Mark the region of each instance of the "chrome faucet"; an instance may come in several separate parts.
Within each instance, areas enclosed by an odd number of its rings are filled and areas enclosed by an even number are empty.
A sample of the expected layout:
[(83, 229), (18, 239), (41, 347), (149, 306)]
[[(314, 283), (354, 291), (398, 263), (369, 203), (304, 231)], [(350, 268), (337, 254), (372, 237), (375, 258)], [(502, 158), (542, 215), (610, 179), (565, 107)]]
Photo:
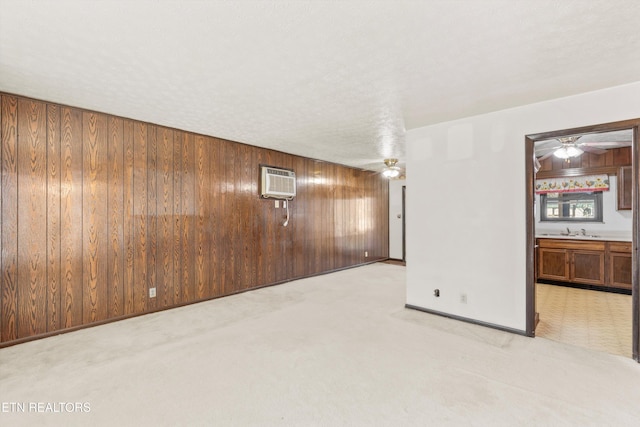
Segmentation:
[(585, 229), (581, 229), (581, 234), (582, 236), (586, 236), (586, 231)]
[(572, 234), (571, 233), (570, 229), (567, 227), (566, 226), (567, 234), (568, 235)]

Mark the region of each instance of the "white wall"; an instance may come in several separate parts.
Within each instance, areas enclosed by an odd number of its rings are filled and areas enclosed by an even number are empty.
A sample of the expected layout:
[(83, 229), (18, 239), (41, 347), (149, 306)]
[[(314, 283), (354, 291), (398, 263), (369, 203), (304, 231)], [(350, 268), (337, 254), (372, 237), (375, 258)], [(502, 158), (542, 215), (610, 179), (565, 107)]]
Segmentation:
[(568, 226), (572, 232), (582, 229), (586, 229), (587, 234), (597, 234), (605, 236), (631, 235), (632, 229), (632, 210), (617, 210), (617, 177), (613, 175), (609, 176), (610, 187), (609, 191), (603, 191), (603, 223), (583, 222), (540, 222), (540, 197), (537, 193), (535, 196), (536, 216), (536, 232), (545, 231), (565, 231)]
[(402, 259), (403, 257), (402, 214), (402, 187), (406, 184), (406, 180), (390, 180), (389, 183), (389, 257), (395, 259)]
[[(631, 84), (438, 124), (408, 131), (407, 139), (407, 304), (525, 331), (526, 326), (525, 283), (526, 268), (525, 177), (524, 135), (636, 118), (640, 117), (640, 82)], [(432, 295), (436, 287), (442, 292), (438, 299)], [(463, 304), (460, 300), (461, 293), (467, 294), (467, 303)]]

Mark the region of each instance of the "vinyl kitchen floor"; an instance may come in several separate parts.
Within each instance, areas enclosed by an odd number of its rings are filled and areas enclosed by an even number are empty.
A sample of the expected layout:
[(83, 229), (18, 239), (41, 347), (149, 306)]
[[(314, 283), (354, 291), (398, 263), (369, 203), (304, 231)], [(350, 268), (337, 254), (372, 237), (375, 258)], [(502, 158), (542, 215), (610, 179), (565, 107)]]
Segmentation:
[(595, 350), (632, 358), (632, 297), (628, 295), (581, 289), (545, 284), (536, 284), (536, 308), (539, 315), (540, 321), (536, 329), (536, 336)]

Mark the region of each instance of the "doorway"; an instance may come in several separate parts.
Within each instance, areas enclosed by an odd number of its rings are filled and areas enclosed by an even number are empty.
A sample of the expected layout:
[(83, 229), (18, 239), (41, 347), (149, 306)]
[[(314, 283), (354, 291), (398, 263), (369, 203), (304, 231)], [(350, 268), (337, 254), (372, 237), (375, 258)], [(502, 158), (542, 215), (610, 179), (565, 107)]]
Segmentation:
[[(637, 244), (639, 240), (638, 232), (639, 228), (638, 223), (639, 218), (638, 209), (638, 172), (637, 163), (639, 156), (639, 147), (638, 140), (640, 124), (639, 119), (543, 133), (525, 136), (526, 178), (526, 258), (527, 267), (526, 290), (526, 302), (527, 310), (526, 327), (528, 336), (535, 336), (537, 322), (536, 297), (536, 262), (541, 262), (537, 258), (538, 252), (536, 234), (535, 194), (534, 190), (536, 174), (534, 165), (535, 147), (536, 142), (554, 139), (565, 141), (567, 137), (572, 137), (576, 135), (597, 134), (631, 129), (632, 134), (631, 149), (631, 166), (629, 170), (631, 177), (631, 222), (632, 226), (630, 252), (631, 268), (631, 353), (634, 360), (639, 361), (640, 345), (639, 297), (638, 286), (639, 281)], [(563, 256), (562, 260), (571, 258), (570, 268), (568, 260), (565, 267), (561, 261), (557, 263), (559, 271), (575, 273), (575, 269), (582, 260), (593, 266), (595, 251), (581, 253), (576, 250), (568, 250), (564, 251), (556, 250), (556, 255)], [(566, 176), (584, 175), (585, 170), (566, 172)], [(613, 271), (607, 258), (607, 266), (605, 270), (609, 272)], [(579, 258), (590, 254), (591, 258)], [(561, 275), (566, 273), (557, 273)]]

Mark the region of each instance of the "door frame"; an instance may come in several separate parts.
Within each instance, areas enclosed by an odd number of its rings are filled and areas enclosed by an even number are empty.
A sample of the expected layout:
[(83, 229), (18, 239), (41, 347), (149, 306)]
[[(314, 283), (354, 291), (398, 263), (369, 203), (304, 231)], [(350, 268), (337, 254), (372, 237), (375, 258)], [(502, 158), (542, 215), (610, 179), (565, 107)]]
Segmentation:
[(402, 261), (406, 263), (406, 185), (403, 185), (402, 188)]
[(631, 129), (633, 133), (631, 153), (632, 161), (632, 335), (632, 351), (633, 359), (640, 363), (640, 275), (638, 259), (638, 242), (640, 242), (640, 224), (639, 169), (637, 165), (640, 158), (640, 119), (627, 120), (583, 127), (526, 135), (525, 140), (526, 230), (526, 336), (535, 337), (536, 316), (535, 289), (535, 240), (534, 195), (535, 174), (533, 166), (534, 142), (544, 140), (584, 133), (597, 133)]

